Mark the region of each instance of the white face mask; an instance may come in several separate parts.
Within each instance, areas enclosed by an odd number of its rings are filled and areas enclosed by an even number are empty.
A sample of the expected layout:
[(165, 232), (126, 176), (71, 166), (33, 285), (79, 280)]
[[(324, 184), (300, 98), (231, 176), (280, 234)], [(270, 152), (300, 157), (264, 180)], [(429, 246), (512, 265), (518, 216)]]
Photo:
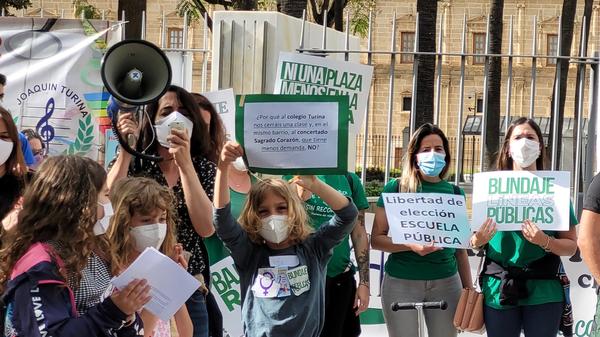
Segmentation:
[(95, 235), (100, 235), (105, 234), (109, 226), (110, 217), (115, 214), (114, 213), (112, 206), (110, 202), (108, 202), (103, 204), (99, 203), (103, 208), (104, 212), (104, 216), (96, 222), (93, 229)]
[(153, 247), (159, 250), (166, 236), (167, 228), (167, 224), (163, 223), (155, 223), (157, 224), (141, 225), (143, 226), (133, 227), (130, 232), (135, 240), (135, 247), (138, 252), (142, 252), (149, 247)]
[(272, 215), (262, 220), (262, 227), (259, 231), (259, 233), (265, 240), (273, 243), (278, 244), (286, 240), (289, 234), (289, 228), (288, 219), (287, 215)]
[(532, 165), (538, 158), (540, 154), (540, 144), (536, 141), (531, 140), (529, 139), (523, 138), (518, 140), (510, 142), (510, 154), (512, 159), (522, 168), (526, 168)]
[(170, 130), (174, 123), (181, 123), (187, 131), (188, 137), (191, 138), (193, 129), (193, 122), (185, 116), (178, 111), (174, 111), (167, 116), (157, 122), (155, 126), (157, 139), (161, 146), (168, 148), (170, 147), (167, 137), (171, 134)]
[(242, 157), (238, 157), (232, 164), (235, 169), (239, 171), (244, 172), (248, 171), (248, 170), (246, 166)]
[(2, 140), (0, 140), (0, 165), (1, 165), (5, 164), (13, 150), (14, 144), (13, 142)]

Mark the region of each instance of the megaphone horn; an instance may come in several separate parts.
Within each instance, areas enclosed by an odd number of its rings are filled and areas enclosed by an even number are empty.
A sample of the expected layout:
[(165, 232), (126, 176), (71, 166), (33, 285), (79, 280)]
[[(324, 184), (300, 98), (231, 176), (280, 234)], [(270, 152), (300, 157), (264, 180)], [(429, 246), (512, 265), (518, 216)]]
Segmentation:
[(102, 79), (108, 92), (121, 102), (133, 106), (139, 106), (147, 104), (157, 99), (166, 92), (171, 82), (172, 72), (168, 58), (156, 45), (144, 40), (126, 40), (115, 44), (107, 51), (102, 61), (101, 72)]
[(131, 112), (136, 111), (139, 107), (155, 101), (167, 91), (171, 83), (172, 73), (170, 63), (163, 51), (153, 44), (144, 40), (125, 40), (115, 44), (107, 51), (102, 60), (101, 75), (105, 88), (112, 96), (107, 107), (114, 131), (123, 149), (134, 155), (152, 160), (160, 160), (159, 157), (146, 155), (133, 149), (136, 143), (134, 135), (128, 135), (127, 143), (123, 140), (116, 126), (117, 116), (118, 111)]

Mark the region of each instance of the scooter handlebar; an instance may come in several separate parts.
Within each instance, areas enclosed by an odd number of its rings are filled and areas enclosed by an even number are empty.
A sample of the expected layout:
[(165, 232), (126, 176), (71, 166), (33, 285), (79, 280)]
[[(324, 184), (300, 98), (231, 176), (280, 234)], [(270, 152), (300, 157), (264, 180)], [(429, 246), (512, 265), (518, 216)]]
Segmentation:
[(418, 307), (422, 307), (424, 309), (436, 309), (447, 310), (447, 302), (442, 300), (437, 302), (396, 302), (392, 303), (391, 307), (392, 311), (407, 310), (412, 310)]

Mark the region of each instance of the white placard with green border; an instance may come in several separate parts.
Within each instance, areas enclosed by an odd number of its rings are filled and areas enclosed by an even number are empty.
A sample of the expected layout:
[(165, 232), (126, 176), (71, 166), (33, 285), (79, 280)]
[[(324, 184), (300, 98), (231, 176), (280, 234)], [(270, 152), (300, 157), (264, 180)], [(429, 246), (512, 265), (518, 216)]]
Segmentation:
[(460, 195), (435, 193), (383, 193), (382, 195), (391, 236), (394, 244), (409, 244), (434, 245), (439, 247), (458, 248), (468, 247), (471, 233), (466, 210), (466, 202), (464, 196)]
[(279, 56), (274, 93), (286, 95), (345, 95), (349, 97), (348, 119), (350, 124), (350, 131), (354, 134), (360, 133), (367, 106), (372, 79), (373, 70), (372, 66), (343, 61), (339, 61), (311, 55), (281, 52)]
[(226, 89), (215, 91), (202, 93), (202, 95), (210, 101), (221, 118), (225, 128), (228, 138), (233, 139), (235, 134), (235, 95), (233, 89), (229, 88), (230, 89)]
[(570, 218), (570, 173), (566, 171), (496, 171), (475, 174), (473, 185), (473, 215), (472, 220), (473, 230), (477, 230), (487, 218), (493, 219), (496, 223), (499, 231), (508, 231), (521, 230), (524, 220), (529, 219), (543, 230), (555, 230), (564, 231), (569, 230)]
[(242, 314), (241, 311), (242, 295), (240, 289), (240, 279), (236, 269), (232, 258), (228, 256), (216, 263), (211, 265), (211, 291), (215, 297), (223, 318), (223, 336), (237, 337), (244, 335), (241, 319)]
[(348, 130), (348, 96), (308, 96), (286, 95), (245, 95), (236, 97), (236, 139), (243, 146), (248, 166), (251, 171), (272, 174), (345, 174), (347, 170)]

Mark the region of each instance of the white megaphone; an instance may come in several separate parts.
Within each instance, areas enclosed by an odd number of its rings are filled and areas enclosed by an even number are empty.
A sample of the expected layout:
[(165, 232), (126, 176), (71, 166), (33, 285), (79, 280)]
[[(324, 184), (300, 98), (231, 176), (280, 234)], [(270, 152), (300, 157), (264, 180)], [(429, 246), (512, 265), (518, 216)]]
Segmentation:
[(112, 122), (113, 129), (122, 147), (128, 152), (138, 156), (146, 157), (156, 161), (156, 157), (142, 154), (132, 149), (136, 142), (134, 135), (129, 135), (126, 145), (116, 127), (119, 112), (135, 112), (140, 107), (156, 100), (164, 94), (170, 86), (172, 75), (170, 63), (163, 51), (153, 44), (144, 40), (126, 40), (117, 43), (108, 50), (102, 60), (101, 75), (105, 88), (112, 96), (109, 101), (107, 110)]

